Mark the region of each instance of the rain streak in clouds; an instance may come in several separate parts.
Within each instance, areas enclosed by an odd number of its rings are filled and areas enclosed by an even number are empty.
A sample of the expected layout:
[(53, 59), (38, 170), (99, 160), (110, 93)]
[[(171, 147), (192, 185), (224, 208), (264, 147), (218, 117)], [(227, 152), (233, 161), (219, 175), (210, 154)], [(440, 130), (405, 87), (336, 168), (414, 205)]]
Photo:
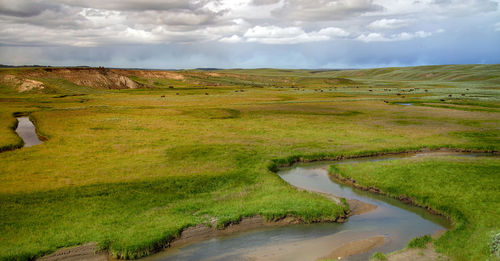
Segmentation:
[(91, 0), (56, 0), (50, 1), (30, 0), (0, 0), (0, 64), (100, 65), (118, 67), (178, 68), (211, 67), (244, 67), (333, 68), (458, 63), (500, 63), (500, 13), (498, 0), (276, 0), (197, 0), (191, 1), (129, 0), (113, 1)]

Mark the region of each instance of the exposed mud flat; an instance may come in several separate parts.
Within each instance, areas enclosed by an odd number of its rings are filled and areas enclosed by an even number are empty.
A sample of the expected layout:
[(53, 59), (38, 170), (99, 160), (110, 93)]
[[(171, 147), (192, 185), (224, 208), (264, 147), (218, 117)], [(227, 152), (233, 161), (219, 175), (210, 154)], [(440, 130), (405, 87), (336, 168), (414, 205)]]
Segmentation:
[[(418, 261), (439, 260), (443, 261), (447, 260), (451, 260), (446, 256), (436, 252), (434, 247), (432, 243), (427, 243), (425, 248), (408, 248), (390, 253), (386, 256), (389, 261)], [(437, 239), (447, 231), (444, 230), (440, 230), (435, 233), (432, 236), (433, 239)]]
[[(344, 239), (339, 239), (338, 237), (330, 236), (321, 237), (314, 239), (288, 243), (286, 244), (272, 245), (260, 248), (253, 252), (243, 254), (240, 259), (245, 260), (318, 260), (331, 259), (338, 260), (338, 258), (344, 259), (348, 257), (363, 253), (378, 246), (382, 245), (386, 242), (386, 238), (383, 236), (375, 236), (364, 239), (358, 239), (346, 234)], [(221, 255), (206, 260), (212, 260), (225, 259), (225, 255)], [(312, 255), (314, 258), (310, 259)]]
[(346, 200), (349, 206), (350, 211), (349, 215), (351, 216), (356, 215), (360, 215), (368, 213), (377, 209), (377, 206), (373, 204), (371, 204), (361, 201), (354, 199), (348, 199)]
[(376, 236), (374, 237), (368, 238), (360, 240), (352, 241), (341, 245), (328, 255), (319, 259), (333, 259), (337, 260), (340, 259), (344, 259), (350, 256), (363, 253), (376, 247), (382, 245), (386, 242), (386, 236)]
[(432, 243), (427, 243), (425, 248), (415, 248), (405, 249), (401, 251), (397, 251), (386, 256), (388, 261), (418, 261), (439, 260), (443, 261), (447, 260), (451, 260), (446, 256), (436, 252), (434, 247)]
[(105, 261), (109, 260), (109, 256), (107, 252), (103, 251), (98, 251), (97, 244), (93, 243), (89, 243), (75, 247), (65, 248), (61, 249), (52, 254), (42, 257), (37, 260), (44, 261), (80, 261), (78, 260), (85, 261)]

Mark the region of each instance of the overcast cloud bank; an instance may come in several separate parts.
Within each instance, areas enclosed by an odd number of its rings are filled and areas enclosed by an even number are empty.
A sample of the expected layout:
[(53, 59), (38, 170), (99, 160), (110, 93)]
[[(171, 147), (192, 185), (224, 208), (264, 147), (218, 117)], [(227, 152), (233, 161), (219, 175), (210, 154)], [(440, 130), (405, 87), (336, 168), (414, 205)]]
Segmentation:
[(498, 0), (289, 0), (202, 0), (186, 1), (132, 0), (112, 1), (90, 0), (54, 0), (50, 1), (0, 0), (0, 63), (8, 64), (99, 65), (120, 67), (179, 68), (212, 67), (251, 67), (326, 68), (459, 63), (500, 63), (500, 13)]

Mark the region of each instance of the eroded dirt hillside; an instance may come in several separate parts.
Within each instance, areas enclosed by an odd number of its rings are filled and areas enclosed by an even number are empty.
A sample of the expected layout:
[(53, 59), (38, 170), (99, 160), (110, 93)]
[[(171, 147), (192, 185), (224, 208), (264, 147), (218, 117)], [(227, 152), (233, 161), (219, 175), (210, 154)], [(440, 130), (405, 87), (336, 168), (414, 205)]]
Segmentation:
[(118, 70), (114, 70), (103, 68), (72, 68), (54, 69), (46, 68), (45, 71), (53, 73), (70, 81), (79, 85), (83, 85), (91, 87), (103, 88), (112, 89), (133, 89), (143, 87), (139, 84), (128, 77), (118, 72), (121, 72)]
[(50, 85), (50, 82), (54, 80), (65, 80), (77, 85), (101, 89), (133, 89), (140, 88), (145, 86), (129, 78), (130, 73), (128, 73), (124, 70), (118, 70), (103, 68), (40, 68), (38, 69), (33, 69), (19, 70), (13, 73), (6, 71), (1, 72), (0, 83), (10, 86), (20, 92), (31, 91), (43, 91), (47, 85)]

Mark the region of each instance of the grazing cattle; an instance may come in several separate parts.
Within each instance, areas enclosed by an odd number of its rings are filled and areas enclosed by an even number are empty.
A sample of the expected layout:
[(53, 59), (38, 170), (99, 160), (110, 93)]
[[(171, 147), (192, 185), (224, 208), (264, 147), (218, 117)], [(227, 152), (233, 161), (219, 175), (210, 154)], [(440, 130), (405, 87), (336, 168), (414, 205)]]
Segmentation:
[(390, 103), (386, 100), (384, 100), (384, 103)]
[(440, 101), (446, 101), (444, 99), (440, 99)]
[(448, 97), (452, 97), (451, 93), (450, 95), (449, 93)]
[(165, 98), (165, 95), (162, 95), (161, 98)]
[(210, 95), (207, 93), (205, 93), (205, 95)]

